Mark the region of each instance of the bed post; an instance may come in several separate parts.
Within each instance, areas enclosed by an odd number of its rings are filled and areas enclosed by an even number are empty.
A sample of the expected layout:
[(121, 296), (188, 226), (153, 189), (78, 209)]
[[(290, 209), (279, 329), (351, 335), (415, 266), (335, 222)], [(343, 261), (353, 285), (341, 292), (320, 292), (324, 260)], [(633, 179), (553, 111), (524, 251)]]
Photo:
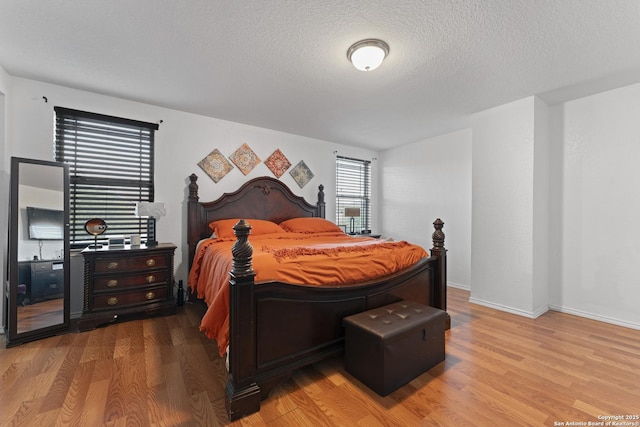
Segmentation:
[(232, 421), (260, 410), (260, 387), (256, 384), (254, 376), (256, 363), (256, 339), (255, 318), (254, 285), (255, 273), (252, 268), (252, 257), (253, 249), (248, 239), (251, 228), (248, 222), (242, 219), (233, 227), (237, 239), (232, 249), (233, 261), (233, 267), (230, 273), (229, 292), (229, 377), (226, 387), (226, 399), (225, 403), (228, 419)]
[[(435, 231), (432, 235), (433, 247), (431, 250), (431, 255), (439, 258), (436, 264), (434, 292), (434, 306), (445, 311), (447, 310), (447, 276), (446, 253), (447, 251), (444, 246), (445, 235), (442, 229), (445, 223), (438, 217), (433, 223)], [(447, 329), (449, 329), (451, 321), (448, 312), (447, 315)]]
[(190, 270), (195, 254), (195, 250), (200, 238), (197, 228), (193, 226), (200, 223), (199, 218), (200, 209), (198, 191), (198, 185), (196, 182), (198, 178), (196, 174), (192, 173), (189, 177), (190, 182), (188, 186), (189, 193), (188, 198), (188, 217), (187, 215), (188, 223), (187, 231), (188, 249), (188, 266)]
[(317, 199), (318, 215), (321, 218), (325, 218), (325, 210), (326, 204), (324, 198), (325, 198), (324, 189), (324, 185), (320, 184), (318, 188), (319, 189)]

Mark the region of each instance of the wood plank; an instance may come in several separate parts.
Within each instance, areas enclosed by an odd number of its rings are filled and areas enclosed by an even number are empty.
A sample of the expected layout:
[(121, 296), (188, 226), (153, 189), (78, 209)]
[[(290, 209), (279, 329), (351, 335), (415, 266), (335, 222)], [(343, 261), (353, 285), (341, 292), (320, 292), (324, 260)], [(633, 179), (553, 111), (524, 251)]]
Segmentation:
[(179, 309), (176, 316), (158, 317), (113, 324), (88, 332), (52, 337), (8, 349), (0, 349), (0, 425), (79, 425), (220, 426), (439, 425), (443, 426), (546, 425), (569, 421), (581, 422), (596, 421), (598, 415), (640, 413), (640, 331), (555, 312), (547, 313), (537, 319), (525, 318), (468, 303), (469, 292), (449, 288), (448, 299), (453, 328), (445, 334), (447, 356), (445, 361), (384, 398), (377, 395), (345, 371), (342, 357), (334, 357), (296, 371), (263, 401), (261, 411), (230, 424), (226, 418), (224, 388), (228, 375), (214, 341), (206, 339), (198, 330), (201, 309), (199, 304), (187, 304)]

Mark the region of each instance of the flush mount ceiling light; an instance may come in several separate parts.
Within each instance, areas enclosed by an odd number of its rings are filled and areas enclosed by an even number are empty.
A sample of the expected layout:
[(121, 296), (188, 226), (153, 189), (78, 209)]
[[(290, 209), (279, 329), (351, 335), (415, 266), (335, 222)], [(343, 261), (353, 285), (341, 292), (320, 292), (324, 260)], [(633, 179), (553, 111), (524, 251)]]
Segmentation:
[(365, 39), (354, 44), (348, 49), (347, 54), (348, 58), (358, 70), (365, 71), (370, 71), (376, 69), (382, 62), (389, 53), (389, 48), (388, 44), (381, 40), (375, 39)]

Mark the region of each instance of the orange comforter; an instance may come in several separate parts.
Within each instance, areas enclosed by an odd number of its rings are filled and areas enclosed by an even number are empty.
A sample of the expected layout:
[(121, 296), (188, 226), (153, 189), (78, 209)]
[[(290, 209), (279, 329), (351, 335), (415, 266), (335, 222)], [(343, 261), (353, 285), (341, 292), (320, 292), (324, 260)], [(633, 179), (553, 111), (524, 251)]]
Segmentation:
[[(324, 286), (347, 286), (390, 274), (410, 266), (428, 254), (420, 247), (403, 241), (393, 242), (370, 238), (355, 238), (340, 232), (329, 232), (306, 234), (289, 232), (251, 236), (249, 240), (254, 250), (252, 260), (257, 282), (276, 281), (285, 283)], [(222, 240), (208, 239), (199, 244), (188, 279), (189, 287), (207, 302), (208, 309), (202, 320), (200, 328), (209, 338), (216, 339), (221, 356), (225, 353), (229, 338), (229, 272), (232, 268), (231, 249), (236, 240)]]

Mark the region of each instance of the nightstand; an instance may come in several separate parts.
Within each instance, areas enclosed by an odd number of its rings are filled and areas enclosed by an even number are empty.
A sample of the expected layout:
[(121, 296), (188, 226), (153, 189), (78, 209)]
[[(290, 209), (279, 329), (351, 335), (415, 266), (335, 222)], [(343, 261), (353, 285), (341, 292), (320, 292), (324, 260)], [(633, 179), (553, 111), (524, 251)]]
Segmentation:
[(18, 265), (19, 277), (19, 285), (25, 285), (24, 293), (19, 293), (22, 297), (22, 303), (26, 300), (31, 304), (42, 300), (62, 298), (64, 293), (64, 277), (63, 262), (60, 258), (53, 260), (43, 260), (19, 261)]
[(113, 322), (122, 317), (137, 315), (168, 315), (176, 313), (176, 302), (173, 294), (174, 276), (173, 259), (176, 246), (168, 243), (163, 243), (153, 247), (140, 246), (136, 247), (127, 246), (116, 249), (106, 246), (98, 250), (88, 248), (82, 251), (84, 259), (84, 303), (83, 314), (77, 323), (79, 331), (91, 330), (102, 324)]

